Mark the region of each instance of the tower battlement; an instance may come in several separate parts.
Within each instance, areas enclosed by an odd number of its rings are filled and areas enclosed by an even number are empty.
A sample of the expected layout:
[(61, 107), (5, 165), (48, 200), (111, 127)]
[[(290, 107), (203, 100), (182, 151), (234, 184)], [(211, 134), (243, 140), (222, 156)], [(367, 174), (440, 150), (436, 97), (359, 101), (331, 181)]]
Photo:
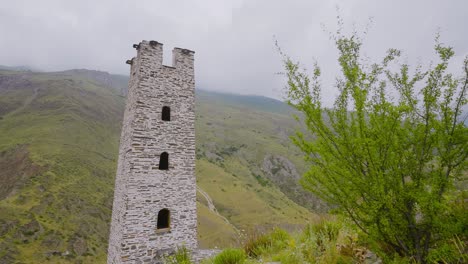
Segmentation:
[(131, 59), (129, 63), (133, 65), (135, 62), (135, 60), (148, 60), (150, 57), (153, 64), (151, 66), (156, 68), (160, 67), (164, 67), (171, 68), (181, 71), (188, 71), (188, 73), (194, 69), (194, 56), (195, 52), (189, 49), (177, 48), (177, 47), (172, 50), (172, 65), (163, 65), (163, 44), (156, 41), (148, 41), (144, 40), (138, 44), (134, 44), (133, 46), (137, 51), (137, 56)]
[(108, 264), (121, 263), (154, 263), (163, 254), (169, 252), (183, 245), (189, 249), (197, 249), (197, 226), (195, 164), (194, 61), (194, 52), (186, 49), (173, 48), (173, 66), (163, 66), (163, 45), (155, 41), (144, 41), (134, 45), (138, 55), (126, 63), (131, 64), (129, 87), (121, 134), (118, 165), (115, 186), (111, 228), (108, 253)]

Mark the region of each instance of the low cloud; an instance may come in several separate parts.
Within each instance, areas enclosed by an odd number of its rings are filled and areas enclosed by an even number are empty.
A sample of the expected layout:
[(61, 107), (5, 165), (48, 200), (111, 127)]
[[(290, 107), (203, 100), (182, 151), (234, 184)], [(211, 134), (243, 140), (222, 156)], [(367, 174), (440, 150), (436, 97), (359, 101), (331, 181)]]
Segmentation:
[(76, 68), (96, 69), (121, 74), (128, 74), (128, 66), (123, 62), (136, 54), (131, 45), (145, 39), (153, 39), (165, 44), (165, 60), (170, 61), (170, 50), (175, 46), (195, 50), (197, 87), (206, 89), (246, 94), (255, 94), (281, 98), (281, 91), (284, 85), (284, 79), (276, 73), (282, 70), (281, 59), (274, 44), (276, 39), (284, 51), (310, 68), (315, 58), (323, 68), (326, 89), (325, 99), (331, 101), (333, 79), (339, 70), (336, 61), (337, 53), (327, 31), (336, 31), (337, 13), (344, 19), (346, 28), (363, 30), (372, 16), (373, 23), (365, 39), (365, 54), (371, 57), (382, 56), (388, 47), (393, 47), (405, 50), (410, 62), (425, 61), (433, 57), (434, 35), (440, 30), (443, 42), (455, 47), (458, 57), (454, 60), (461, 62), (462, 56), (468, 54), (468, 38), (465, 28), (468, 23), (468, 1), (454, 1), (420, 0), (374, 1), (370, 0), (338, 1), (298, 0), (286, 1), (274, 0), (180, 1), (78, 0), (74, 1), (50, 0), (36, 1), (17, 0), (4, 2), (0, 7), (0, 65), (27, 65), (49, 71)]

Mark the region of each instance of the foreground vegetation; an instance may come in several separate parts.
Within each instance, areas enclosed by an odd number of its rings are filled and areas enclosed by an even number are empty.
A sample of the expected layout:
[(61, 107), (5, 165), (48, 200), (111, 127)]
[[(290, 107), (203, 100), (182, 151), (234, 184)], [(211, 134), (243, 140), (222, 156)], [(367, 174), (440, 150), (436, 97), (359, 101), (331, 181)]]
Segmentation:
[(454, 55), (453, 48), (445, 46), (436, 37), (435, 50), (438, 61), (426, 67), (418, 66), (413, 68), (399, 61), (401, 50), (389, 49), (383, 60), (371, 64), (361, 53), (362, 39), (355, 33), (346, 37), (340, 29), (334, 37), (339, 54), (338, 60), (342, 73), (337, 78), (336, 87), (338, 91), (333, 107), (327, 109), (322, 103), (321, 69), (316, 64), (311, 75), (302, 70), (300, 64), (283, 54), (289, 104), (303, 114), (301, 120), (307, 128), (307, 132), (298, 131), (292, 140), (303, 152), (310, 165), (309, 169), (302, 179), (302, 185), (335, 207), (338, 212), (344, 215), (375, 244), (374, 248), (382, 257), (395, 254), (420, 263), (448, 260), (449, 264), (463, 261), (451, 254), (459, 249), (453, 240), (468, 241), (467, 224), (466, 189), (456, 190), (466, 178), (468, 150), (468, 129), (465, 123), (467, 115), (463, 113), (467, 103), (468, 77), (468, 57), (463, 61), (461, 76), (448, 72), (449, 63)]
[[(243, 241), (243, 247), (226, 249), (213, 258), (205, 260), (201, 264), (249, 264), (273, 262), (279, 262), (283, 264), (315, 263), (319, 264), (340, 263), (416, 263), (414, 259), (392, 255), (379, 256), (369, 249), (373, 247), (367, 235), (354, 228), (352, 224), (344, 219), (331, 218), (329, 217), (308, 225), (301, 232), (289, 233), (277, 227), (269, 232), (252, 234)], [(433, 254), (427, 262), (431, 263), (466, 263), (468, 257), (465, 253), (467, 248), (462, 241), (455, 239), (450, 241), (450, 245), (457, 250), (438, 255)], [(183, 248), (165, 260), (167, 264), (190, 264), (190, 252)]]

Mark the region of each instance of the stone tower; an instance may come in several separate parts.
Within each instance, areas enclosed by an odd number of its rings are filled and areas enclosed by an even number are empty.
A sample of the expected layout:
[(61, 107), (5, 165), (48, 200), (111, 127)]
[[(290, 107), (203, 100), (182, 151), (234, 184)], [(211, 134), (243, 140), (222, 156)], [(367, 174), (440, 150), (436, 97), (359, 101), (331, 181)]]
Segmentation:
[(167, 253), (182, 245), (192, 250), (197, 248), (196, 182), (194, 171), (195, 166), (194, 91), (194, 52), (186, 49), (173, 48), (173, 66), (163, 66), (163, 45), (155, 41), (143, 41), (133, 47), (137, 49), (137, 56), (126, 62), (131, 65), (128, 95), (122, 128), (110, 234), (107, 263), (146, 263), (155, 261), (162, 254)]

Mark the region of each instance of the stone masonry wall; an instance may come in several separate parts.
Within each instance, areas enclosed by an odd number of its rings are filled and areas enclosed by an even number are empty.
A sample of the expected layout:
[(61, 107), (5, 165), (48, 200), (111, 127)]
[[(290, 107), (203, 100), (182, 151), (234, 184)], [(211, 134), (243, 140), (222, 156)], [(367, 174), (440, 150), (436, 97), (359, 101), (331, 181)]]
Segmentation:
[[(108, 255), (108, 263), (152, 263), (163, 253), (171, 251), (182, 245), (192, 250), (197, 248), (196, 188), (195, 167), (194, 60), (194, 52), (178, 48), (173, 49), (173, 67), (162, 65), (163, 55), (163, 45), (154, 41), (142, 41), (137, 47), (137, 57), (132, 59), (128, 94), (122, 129), (115, 189)], [(168, 209), (170, 213), (170, 229), (162, 231), (157, 229), (157, 216), (160, 209)], [(158, 169), (160, 154), (164, 152), (169, 153), (169, 170)], [(170, 106), (171, 121), (163, 121), (161, 117), (163, 106)]]

